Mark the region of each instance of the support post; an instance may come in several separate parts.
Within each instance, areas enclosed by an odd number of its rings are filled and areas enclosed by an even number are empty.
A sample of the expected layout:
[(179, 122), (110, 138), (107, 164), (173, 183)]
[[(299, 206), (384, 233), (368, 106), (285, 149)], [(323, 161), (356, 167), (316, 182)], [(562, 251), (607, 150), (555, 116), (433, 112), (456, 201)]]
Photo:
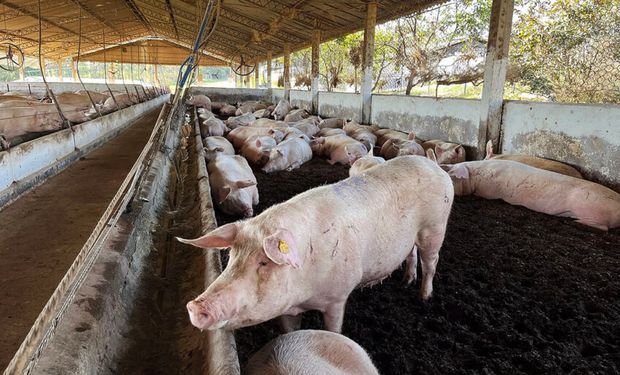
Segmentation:
[(254, 88), (258, 88), (259, 86), (259, 77), (260, 79), (259, 72), (259, 68), (260, 64), (259, 64), (258, 60), (255, 61), (254, 74)]
[(72, 77), (73, 81), (78, 81), (77, 66), (77, 64), (75, 60), (72, 60), (72, 66), (71, 64), (72, 70)]
[(266, 61), (267, 67), (267, 88), (271, 88), (272, 86), (272, 53), (270, 49), (267, 53), (267, 63)]
[(63, 61), (61, 60), (57, 60), (58, 71), (59, 81), (62, 82), (63, 82)]
[(319, 86), (319, 69), (320, 49), (321, 31), (317, 29), (318, 30), (314, 30), (312, 42), (311, 65), (311, 85), (312, 105), (311, 112), (314, 114), (318, 114), (318, 110), (319, 108), (318, 104)]
[(375, 1), (367, 3), (365, 28), (364, 33), (362, 72), (361, 96), (362, 104), (362, 123), (366, 124), (370, 124), (371, 120), (371, 103), (373, 79), (373, 66), (374, 50), (377, 4)]
[(159, 79), (158, 72), (158, 64), (154, 64), (154, 77), (155, 81), (159, 87), (160, 85), (161, 87), (161, 83)]
[(284, 43), (284, 70), (283, 74), (284, 88), (284, 99), (290, 102), (290, 88), (291, 90), (290, 81), (290, 47), (289, 43)]
[(24, 55), (24, 60), (22, 64), (19, 69), (19, 76), (21, 81), (23, 81), (25, 78), (25, 57)]
[(496, 150), (500, 150), (500, 135), (503, 105), (503, 96), (508, 60), (508, 56), (514, 6), (514, 0), (493, 0), (492, 7), (484, 75), (483, 88), (481, 99), (479, 131), (479, 140), (477, 157), (481, 159), (485, 156), (485, 145), (489, 140), (493, 141)]

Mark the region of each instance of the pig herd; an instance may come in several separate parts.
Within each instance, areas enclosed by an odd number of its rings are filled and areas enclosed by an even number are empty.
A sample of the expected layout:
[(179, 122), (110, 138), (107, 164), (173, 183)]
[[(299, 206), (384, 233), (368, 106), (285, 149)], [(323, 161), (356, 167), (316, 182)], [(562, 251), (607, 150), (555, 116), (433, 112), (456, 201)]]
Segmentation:
[[(571, 166), (555, 161), (523, 155), (495, 155), (489, 143), (485, 160), (466, 161), (464, 146), (441, 140), (421, 140), (414, 134), (334, 118), (322, 119), (303, 109), (293, 109), (285, 99), (275, 105), (258, 102), (245, 102), (235, 106), (210, 101), (205, 95), (195, 95), (187, 103), (197, 105), (214, 204), (227, 214), (242, 216), (247, 219), (224, 225), (197, 239), (179, 241), (207, 249), (230, 249), (228, 266), (206, 291), (186, 304), (192, 324), (201, 329), (237, 329), (277, 318), (283, 331), (289, 332), (268, 344), (249, 361), (248, 374), (318, 373), (377, 374), (364, 349), (340, 334), (347, 298), (354, 289), (379, 283), (405, 263), (405, 285), (416, 281), (418, 257), (421, 264), (420, 297), (425, 300), (432, 296), (434, 276), (454, 196), (475, 195), (489, 199), (498, 199), (544, 213), (576, 219), (580, 223), (604, 230), (620, 226), (620, 193), (586, 180)], [(314, 156), (325, 157), (328, 163), (350, 165), (350, 177), (340, 182), (311, 189), (252, 217), (259, 198), (254, 170), (270, 173), (298, 168)], [(302, 313), (309, 310), (321, 311), (326, 331), (299, 331)]]
[(56, 131), (63, 127), (63, 120), (57, 109), (60, 108), (63, 117), (71, 123), (76, 124), (88, 121), (101, 114), (106, 114), (153, 98), (166, 93), (165, 89), (153, 88), (144, 90), (141, 94), (136, 93), (112, 91), (112, 96), (109, 91), (101, 92), (81, 90), (76, 92), (64, 92), (54, 95), (57, 103), (53, 103), (51, 98), (47, 96), (43, 97), (27, 93), (9, 92), (0, 95), (0, 150), (5, 149), (31, 139), (44, 132)]

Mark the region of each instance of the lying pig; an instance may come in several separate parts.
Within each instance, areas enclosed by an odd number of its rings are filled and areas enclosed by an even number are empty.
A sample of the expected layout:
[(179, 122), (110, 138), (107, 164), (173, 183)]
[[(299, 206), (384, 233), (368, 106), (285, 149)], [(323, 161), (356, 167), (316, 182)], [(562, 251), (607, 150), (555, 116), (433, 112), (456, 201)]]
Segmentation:
[(574, 218), (580, 223), (604, 230), (620, 226), (620, 195), (607, 187), (588, 181), (537, 168), (518, 162), (507, 160), (482, 160), (442, 166), (447, 171), (453, 181), (456, 195), (475, 195), (488, 199), (501, 199), (511, 204), (524, 206), (535, 211), (557, 216)]
[(239, 116), (246, 113), (252, 113), (258, 110), (266, 109), (266, 105), (262, 103), (254, 101), (249, 101), (247, 102), (241, 103), (236, 112), (235, 111), (235, 115)]
[(380, 155), (384, 157), (386, 160), (394, 158), (398, 156), (409, 155), (417, 155), (421, 156), (425, 155), (423, 147), (415, 141), (415, 137), (414, 133), (410, 133), (408, 137), (412, 139), (405, 140), (393, 138), (394, 139), (388, 139), (382, 146), (380, 151)]
[(326, 137), (334, 135), (346, 135), (346, 133), (343, 129), (337, 128), (327, 128), (327, 127), (322, 129), (314, 136), (321, 137)]
[(272, 138), (268, 136), (253, 136), (246, 140), (246, 141), (241, 148), (240, 153), (250, 162), (257, 165), (261, 166), (267, 163), (272, 149), (276, 147), (276, 141)]
[[(224, 225), (197, 239), (179, 241), (203, 248), (230, 249), (228, 266), (204, 293), (188, 303), (187, 307), (192, 324), (201, 329), (234, 329), (254, 325), (283, 315), (288, 327), (296, 327), (303, 311), (316, 310), (323, 312), (324, 326), (329, 331), (340, 332), (348, 296), (355, 288), (374, 285), (387, 277), (406, 260), (406, 281), (415, 280), (418, 248), (422, 263), (421, 298), (428, 299), (432, 293), (432, 283), (454, 195), (451, 179), (439, 166), (425, 158), (406, 156), (388, 161), (379, 168), (371, 168), (362, 176), (354, 176), (334, 184), (321, 186), (297, 195), (288, 201), (272, 206), (256, 217)], [(381, 229), (378, 234), (374, 213), (380, 213)], [(424, 199), (412, 199), (416, 194), (423, 195)]]
[(0, 109), (0, 134), (11, 144), (13, 139), (20, 136), (31, 133), (44, 132), (58, 130), (62, 128), (62, 122), (60, 117), (56, 111), (52, 112), (37, 112), (37, 108), (15, 107), (13, 108), (4, 108)]
[(110, 97), (106, 99), (101, 109), (101, 112), (107, 113), (131, 106), (133, 103), (129, 95), (125, 94), (114, 94), (114, 97)]
[[(382, 129), (373, 127), (373, 132), (377, 137), (377, 141), (376, 146), (382, 147), (385, 142), (391, 139), (402, 140), (415, 140), (415, 136), (412, 132), (408, 134), (400, 131), (389, 129)], [(412, 137), (413, 134), (413, 139)]]
[(307, 110), (303, 109), (294, 109), (289, 112), (284, 118), (285, 123), (286, 122), (297, 122), (301, 121), (310, 116), (310, 114)]
[(200, 126), (200, 130), (203, 137), (210, 136), (223, 136), (228, 130), (224, 122), (220, 120), (215, 117), (212, 117), (207, 120), (202, 122)]
[(192, 105), (194, 106), (203, 108), (207, 110), (211, 111), (211, 100), (205, 95), (190, 95), (186, 102), (187, 105)]
[(306, 136), (310, 138), (314, 136), (320, 129), (315, 124), (309, 123), (295, 123), (297, 124), (293, 124), (290, 126), (298, 129), (303, 132)]
[(92, 107), (92, 103), (87, 95), (82, 95), (69, 92), (63, 92), (55, 95), (57, 102), (61, 105), (69, 105), (77, 108), (80, 110), (88, 111)]
[(327, 119), (323, 119), (318, 125), (320, 129), (329, 128), (342, 128), (346, 124), (346, 120), (341, 118), (329, 118)]
[(235, 155), (235, 151), (232, 144), (225, 138), (220, 136), (211, 136), (203, 139), (203, 144), (205, 153), (205, 157), (208, 162), (216, 158), (219, 154), (226, 155)]
[(253, 136), (269, 136), (273, 138), (278, 142), (281, 142), (284, 136), (281, 130), (265, 128), (241, 127), (236, 129), (231, 130), (227, 136), (236, 148), (242, 147), (246, 140)]
[(372, 150), (376, 144), (377, 138), (373, 133), (373, 132), (368, 129), (364, 128), (359, 128), (347, 134), (352, 138), (360, 142), (366, 146), (367, 150)]
[(242, 215), (245, 217), (249, 217), (253, 216), (253, 207), (259, 203), (259, 198), (256, 179), (247, 161), (244, 157), (237, 155), (232, 156), (219, 154), (216, 158), (210, 161), (207, 166), (212, 197), (215, 204), (225, 213), (231, 215)]
[(223, 106), (228, 105), (228, 104), (224, 102), (211, 102), (211, 111), (215, 111), (219, 112)]
[(204, 121), (216, 116), (210, 111), (200, 111), (202, 112), (198, 112), (198, 116), (200, 119)]
[(235, 116), (237, 109), (236, 107), (229, 104), (226, 104), (220, 108), (220, 115), (228, 117), (233, 116)]
[(529, 165), (533, 167), (546, 170), (581, 179), (583, 178), (580, 172), (571, 166), (558, 161), (527, 155), (507, 155), (503, 154), (497, 155), (493, 155), (493, 145), (491, 139), (486, 146), (486, 155), (485, 160), (510, 160)]
[(301, 135), (305, 135), (305, 133), (299, 129), (294, 127), (279, 127), (275, 129), (277, 129), (283, 132), (284, 135), (283, 140), (285, 140), (297, 137)]
[(379, 374), (365, 350), (355, 342), (345, 336), (332, 332), (317, 330), (302, 330), (279, 336), (268, 343), (250, 358), (244, 373), (248, 375), (288, 375), (292, 374), (301, 375), (375, 375)]
[(256, 119), (252, 113), (247, 113), (240, 116), (236, 116), (230, 117), (225, 121), (226, 126), (231, 129), (235, 129), (239, 127), (249, 126), (250, 124), (256, 120)]
[(291, 111), (292, 108), (287, 100), (283, 99), (281, 99), (278, 103), (277, 105), (272, 112), (272, 114), (275, 120), (283, 120), (287, 114)]
[(80, 90), (75, 92), (75, 94), (86, 96), (90, 95), (94, 102), (98, 104), (102, 104), (108, 99), (109, 95), (102, 93), (94, 91), (88, 90)]
[(257, 120), (253, 121), (250, 125), (250, 126), (255, 127), (285, 127), (289, 125), (286, 122), (282, 121), (278, 121), (266, 118), (258, 118)]
[(262, 169), (264, 172), (268, 173), (285, 170), (290, 171), (298, 168), (303, 164), (312, 159), (312, 150), (308, 143), (308, 139), (304, 134), (284, 141), (271, 150), (268, 161)]
[(253, 113), (254, 116), (259, 119), (262, 118), (269, 118), (270, 114), (271, 116), (271, 112), (270, 110), (265, 108), (266, 109), (261, 109), (254, 112)]
[(367, 155), (363, 157), (356, 160), (351, 166), (349, 170), (349, 176), (359, 175), (363, 173), (367, 170), (385, 162), (385, 159), (381, 157), (377, 157), (373, 155), (373, 151), (371, 148)]
[(345, 165), (351, 165), (358, 159), (366, 155), (368, 151), (362, 143), (347, 136), (339, 135), (316, 138), (311, 143), (313, 151), (320, 156), (329, 156), (328, 163), (333, 164), (339, 163)]
[(466, 161), (465, 160), (465, 149), (461, 145), (449, 142), (438, 140), (430, 140), (422, 143), (422, 146), (425, 151), (432, 148), (439, 164), (454, 164)]

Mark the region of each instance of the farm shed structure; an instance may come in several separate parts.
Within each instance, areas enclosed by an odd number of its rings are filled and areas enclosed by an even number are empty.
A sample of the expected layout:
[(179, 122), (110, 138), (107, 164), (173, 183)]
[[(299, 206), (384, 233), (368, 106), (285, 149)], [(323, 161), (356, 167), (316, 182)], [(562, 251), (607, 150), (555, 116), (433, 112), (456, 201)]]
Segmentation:
[[(513, 2), (509, 0), (493, 1), (482, 100), (472, 100), (373, 95), (371, 88), (375, 25), (441, 3), (437, 1), (342, 1), (224, 0), (214, 3), (213, 17), (205, 44), (200, 49), (198, 65), (225, 66), (239, 64), (241, 56), (248, 65), (267, 62), (269, 76), (273, 58), (284, 56), (284, 88), (192, 89), (177, 91), (177, 99), (188, 93), (203, 93), (218, 101), (264, 100), (274, 102), (283, 99), (326, 117), (342, 117), (416, 133), (426, 138), (440, 138), (466, 145), (469, 158), (479, 158), (487, 141), (491, 140), (505, 152), (526, 152), (574, 163), (590, 177), (618, 187), (620, 137), (617, 106), (509, 102), (502, 100)], [(187, 223), (180, 223), (186, 237), (201, 234), (215, 226), (198, 122), (183, 126), (187, 109), (182, 100), (164, 106), (150, 140), (74, 264), (47, 305), (7, 369), (7, 373), (95, 373), (102, 368), (129, 372), (149, 369), (147, 363), (132, 364), (133, 338), (149, 344), (149, 319), (136, 323), (134, 309), (144, 318), (154, 311), (149, 305), (134, 307), (134, 300), (144, 300), (150, 282), (156, 281), (149, 273), (164, 277), (169, 255), (177, 257), (170, 274), (183, 282), (177, 289), (155, 297), (156, 308), (164, 310), (178, 298), (211, 283), (219, 271), (219, 257), (198, 253), (183, 256), (170, 237), (175, 218), (172, 213), (184, 198), (196, 208), (187, 215), (200, 225), (189, 229)], [(42, 27), (42, 58), (54, 62), (70, 56), (75, 61), (78, 43), (82, 43), (80, 61), (100, 61), (142, 64), (181, 64), (189, 53), (208, 2), (172, 0), (42, 1), (39, 18), (38, 2), (13, 0), (0, 2), (5, 13), (6, 33), (28, 55), (38, 54), (39, 20)], [(164, 332), (181, 338), (174, 354), (189, 372), (238, 374), (239, 368), (231, 335), (218, 330), (202, 336), (191, 330), (186, 321), (169, 310), (159, 318), (171, 318), (171, 328)], [(319, 92), (318, 77), (319, 45), (324, 41), (360, 30), (365, 32), (362, 88), (360, 94)], [(290, 55), (297, 50), (312, 46), (312, 85), (309, 91), (291, 90)], [(167, 255), (152, 263), (150, 249)], [(180, 183), (186, 175), (197, 181), (196, 187)], [(179, 276), (188, 269), (196, 277)], [(189, 125), (193, 136), (182, 135)], [(593, 112), (599, 121), (591, 122)], [(162, 228), (156, 236), (154, 226)]]

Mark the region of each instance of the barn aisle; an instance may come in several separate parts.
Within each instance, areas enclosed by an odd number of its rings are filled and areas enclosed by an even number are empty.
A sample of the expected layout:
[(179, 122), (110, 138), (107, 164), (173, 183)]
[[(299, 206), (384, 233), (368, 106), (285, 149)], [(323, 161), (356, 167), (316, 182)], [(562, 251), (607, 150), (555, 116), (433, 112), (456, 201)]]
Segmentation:
[(147, 141), (161, 109), (160, 106), (144, 115), (120, 135), (80, 159), (63, 171), (10, 205), (0, 212), (0, 301), (0, 369), (5, 368), (54, 290), (87, 239), (143, 148)]

